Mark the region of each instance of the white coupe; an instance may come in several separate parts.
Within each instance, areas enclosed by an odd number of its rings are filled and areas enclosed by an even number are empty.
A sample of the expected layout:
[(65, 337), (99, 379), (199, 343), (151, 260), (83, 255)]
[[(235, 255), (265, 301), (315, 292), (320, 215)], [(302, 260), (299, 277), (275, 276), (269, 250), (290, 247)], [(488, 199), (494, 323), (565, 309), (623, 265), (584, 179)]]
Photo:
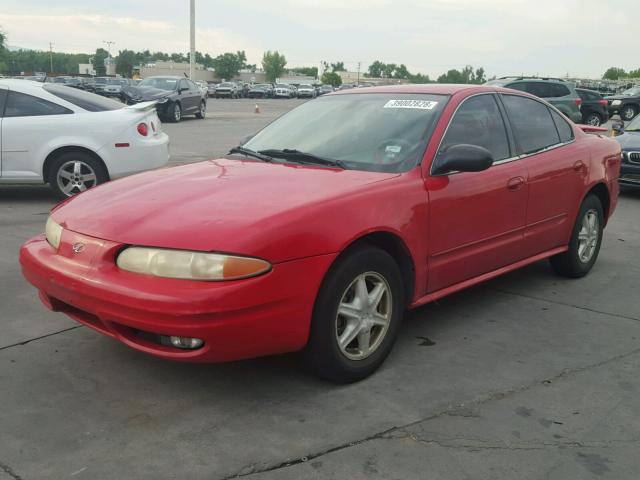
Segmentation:
[(169, 161), (168, 136), (163, 132), (153, 102), (147, 102), (130, 106), (90, 93), (62, 85), (21, 80), (0, 80), (0, 183), (48, 183), (59, 197), (68, 197), (114, 178), (163, 166)]

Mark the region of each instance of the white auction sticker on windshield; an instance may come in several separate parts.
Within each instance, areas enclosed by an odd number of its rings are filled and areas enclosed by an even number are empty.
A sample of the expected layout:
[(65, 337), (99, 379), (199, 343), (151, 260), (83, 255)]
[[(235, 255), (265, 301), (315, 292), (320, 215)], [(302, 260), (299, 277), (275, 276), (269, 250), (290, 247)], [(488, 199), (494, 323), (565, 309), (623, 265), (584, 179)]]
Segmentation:
[(418, 109), (431, 110), (437, 106), (438, 102), (434, 101), (420, 100), (389, 100), (382, 108), (401, 108)]

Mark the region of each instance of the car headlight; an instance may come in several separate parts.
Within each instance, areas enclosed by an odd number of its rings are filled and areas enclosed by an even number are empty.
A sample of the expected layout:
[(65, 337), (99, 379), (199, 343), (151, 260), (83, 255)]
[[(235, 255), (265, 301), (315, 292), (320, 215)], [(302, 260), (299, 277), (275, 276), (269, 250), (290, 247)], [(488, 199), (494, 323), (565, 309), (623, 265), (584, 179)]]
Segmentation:
[(141, 247), (129, 247), (121, 252), (117, 259), (117, 266), (121, 269), (137, 273), (170, 278), (209, 281), (235, 280), (252, 277), (268, 272), (271, 268), (270, 263), (260, 259), (213, 253)]
[(166, 103), (168, 101), (168, 97), (162, 97), (164, 98), (159, 98), (157, 101), (157, 103), (162, 104)]
[(46, 239), (50, 245), (56, 249), (59, 247), (63, 230), (63, 229), (60, 225), (53, 221), (50, 216), (47, 220), (45, 228), (45, 233)]
[(621, 105), (622, 101), (620, 100), (615, 100), (612, 102), (612, 106), (616, 106)]

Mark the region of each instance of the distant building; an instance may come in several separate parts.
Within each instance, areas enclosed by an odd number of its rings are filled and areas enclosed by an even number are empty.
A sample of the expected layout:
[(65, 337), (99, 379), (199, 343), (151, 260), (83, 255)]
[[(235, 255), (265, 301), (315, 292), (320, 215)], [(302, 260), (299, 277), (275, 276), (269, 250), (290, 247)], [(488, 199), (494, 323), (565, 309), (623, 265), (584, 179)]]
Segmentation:
[(357, 72), (339, 71), (335, 72), (341, 77), (343, 84), (357, 84), (359, 79), (360, 84), (364, 83), (374, 85), (385, 85), (406, 84), (411, 83), (405, 79), (383, 78), (373, 78), (365, 77), (363, 72)]
[(94, 68), (93, 65), (89, 63), (90, 64), (79, 64), (79, 69), (78, 73), (82, 75), (88, 75), (95, 76), (96, 73)]

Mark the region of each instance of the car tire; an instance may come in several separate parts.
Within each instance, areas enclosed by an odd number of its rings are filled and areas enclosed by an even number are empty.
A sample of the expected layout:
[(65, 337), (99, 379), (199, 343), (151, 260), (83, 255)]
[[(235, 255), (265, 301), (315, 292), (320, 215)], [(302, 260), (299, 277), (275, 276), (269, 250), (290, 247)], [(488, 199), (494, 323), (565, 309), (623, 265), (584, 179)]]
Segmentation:
[(567, 251), (550, 258), (551, 266), (557, 274), (571, 278), (580, 278), (584, 276), (591, 270), (597, 259), (601, 245), (604, 225), (604, 216), (602, 203), (596, 195), (589, 194), (582, 203), (574, 226)]
[(200, 109), (195, 115), (196, 118), (199, 119), (204, 119), (206, 115), (206, 102), (204, 101), (202, 101), (200, 105)]
[(175, 102), (171, 108), (170, 113), (169, 111), (167, 115), (168, 117), (168, 121), (172, 123), (178, 123), (181, 121), (182, 117), (182, 110), (181, 106), (179, 102)]
[(586, 117), (583, 123), (593, 126), (599, 127), (602, 123), (602, 119), (601, 115), (595, 112), (590, 112)]
[(68, 198), (87, 189), (91, 188), (106, 182), (109, 180), (108, 172), (102, 162), (87, 152), (79, 151), (68, 151), (56, 157), (53, 161), (47, 168), (47, 182), (55, 195), (59, 198), (64, 199)]
[[(372, 246), (365, 246), (344, 255), (332, 267), (322, 283), (315, 302), (308, 343), (303, 352), (305, 362), (316, 375), (336, 383), (350, 383), (364, 379), (378, 369), (391, 350), (398, 333), (405, 307), (402, 276), (397, 263), (387, 252)], [(376, 292), (381, 294), (375, 307), (371, 298)], [(342, 308), (348, 314), (338, 313)]]
[(633, 119), (638, 113), (638, 110), (636, 106), (632, 105), (627, 105), (620, 109), (620, 115), (621, 119), (625, 121), (629, 121)]

